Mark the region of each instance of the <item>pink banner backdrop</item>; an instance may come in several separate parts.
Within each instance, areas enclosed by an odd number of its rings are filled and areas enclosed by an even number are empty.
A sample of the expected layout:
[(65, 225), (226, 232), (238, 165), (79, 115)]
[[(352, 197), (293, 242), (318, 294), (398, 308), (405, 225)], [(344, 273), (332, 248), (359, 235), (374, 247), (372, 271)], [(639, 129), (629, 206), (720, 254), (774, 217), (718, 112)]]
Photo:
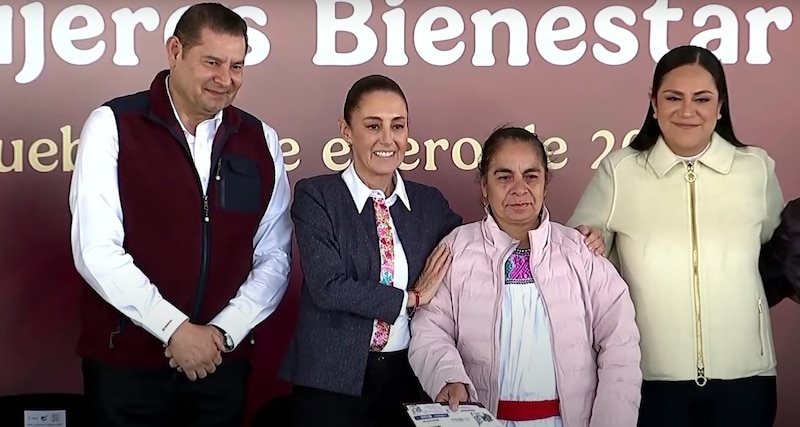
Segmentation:
[[(644, 117), (653, 65), (670, 47), (690, 43), (709, 47), (726, 63), (735, 128), (743, 141), (766, 148), (774, 156), (785, 197), (792, 199), (800, 193), (800, 171), (794, 164), (799, 152), (796, 142), (800, 26), (794, 21), (800, 7), (791, 2), (738, 0), (726, 6), (692, 0), (622, 1), (616, 4), (599, 1), (428, 1), (294, 0), (277, 2), (229, 2), (248, 21), (252, 48), (247, 58), (246, 79), (237, 103), (279, 130), (291, 180), (342, 169), (348, 164), (348, 148), (338, 136), (337, 124), (346, 91), (357, 78), (370, 73), (385, 73), (399, 82), (409, 97), (412, 144), (403, 167), (409, 178), (438, 186), (467, 221), (480, 218), (475, 168), (481, 140), (496, 126), (506, 123), (526, 126), (545, 137), (554, 156), (555, 175), (546, 200), (556, 220), (566, 220), (600, 159), (628, 143)], [(166, 66), (163, 44), (188, 2), (131, 0), (124, 2), (50, 0), (46, 2), (0, 2), (0, 317), (0, 394), (81, 391), (79, 363), (74, 353), (80, 280), (73, 268), (69, 240), (68, 186), (81, 127), (90, 110), (112, 97), (145, 89), (155, 73)], [(260, 327), (258, 348), (252, 385), (251, 409), (289, 389), (274, 376), (294, 326), (299, 282), (297, 260), (290, 289), (278, 311)], [(779, 361), (779, 426), (797, 425), (790, 411), (800, 390), (800, 346), (793, 331), (800, 318), (800, 307), (787, 301), (772, 310)]]

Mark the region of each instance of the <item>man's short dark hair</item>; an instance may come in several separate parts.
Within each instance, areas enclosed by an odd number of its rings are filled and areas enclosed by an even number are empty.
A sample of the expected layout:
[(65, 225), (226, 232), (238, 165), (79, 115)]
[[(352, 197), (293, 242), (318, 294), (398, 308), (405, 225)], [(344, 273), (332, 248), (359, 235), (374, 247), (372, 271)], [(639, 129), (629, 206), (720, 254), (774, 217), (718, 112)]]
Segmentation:
[(177, 22), (173, 35), (179, 39), (185, 50), (200, 44), (201, 34), (205, 28), (219, 34), (244, 37), (246, 53), (248, 48), (247, 25), (243, 18), (229, 8), (219, 3), (198, 3), (189, 7)]

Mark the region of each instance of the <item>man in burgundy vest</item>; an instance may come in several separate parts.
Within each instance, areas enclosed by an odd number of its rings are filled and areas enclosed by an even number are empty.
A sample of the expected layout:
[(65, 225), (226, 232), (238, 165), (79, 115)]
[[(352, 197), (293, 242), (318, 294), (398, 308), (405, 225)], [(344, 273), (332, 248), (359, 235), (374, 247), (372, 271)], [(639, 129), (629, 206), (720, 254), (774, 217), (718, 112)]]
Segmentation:
[(247, 24), (236, 13), (219, 4), (207, 3), (191, 6), (180, 19), (166, 45), (169, 69), (155, 75), (149, 90), (113, 99), (93, 111), (83, 127), (70, 193), (73, 251), (76, 268), (86, 281), (81, 304), (81, 330), (76, 350), (83, 359), (84, 390), (99, 426), (241, 426), (245, 407), (249, 360), (255, 339), (252, 330), (275, 310), (288, 286), (292, 227), (288, 211), (290, 192), (277, 133), (257, 118), (231, 105), (241, 85), (247, 44)]

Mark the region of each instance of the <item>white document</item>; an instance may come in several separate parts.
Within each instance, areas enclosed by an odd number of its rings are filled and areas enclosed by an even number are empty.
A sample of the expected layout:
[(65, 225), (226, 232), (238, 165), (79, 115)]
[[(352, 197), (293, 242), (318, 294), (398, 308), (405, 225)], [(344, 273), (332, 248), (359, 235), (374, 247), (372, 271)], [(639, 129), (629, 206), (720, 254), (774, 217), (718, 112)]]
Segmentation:
[(504, 427), (487, 409), (478, 404), (468, 403), (462, 403), (455, 412), (450, 409), (448, 404), (432, 403), (430, 404), (420, 404), (406, 405), (407, 412), (409, 416), (413, 421), (415, 426), (434, 427)]
[(66, 410), (26, 410), (24, 413), (24, 418), (25, 422), (24, 427), (66, 427)]

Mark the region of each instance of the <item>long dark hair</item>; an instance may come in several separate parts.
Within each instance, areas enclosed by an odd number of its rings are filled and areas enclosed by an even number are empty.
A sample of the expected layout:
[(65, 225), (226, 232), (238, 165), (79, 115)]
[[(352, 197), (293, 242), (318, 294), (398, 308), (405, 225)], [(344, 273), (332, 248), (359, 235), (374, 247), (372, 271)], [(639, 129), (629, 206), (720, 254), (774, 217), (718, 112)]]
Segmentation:
[[(652, 86), (652, 97), (656, 96), (661, 86), (664, 76), (671, 71), (681, 66), (696, 64), (701, 66), (710, 73), (715, 81), (721, 104), (720, 119), (716, 122), (715, 132), (736, 147), (746, 147), (735, 135), (732, 125), (729, 106), (730, 102), (726, 80), (722, 64), (714, 54), (705, 48), (694, 46), (680, 46), (671, 50), (660, 59), (655, 68)], [(631, 142), (630, 147), (638, 151), (647, 151), (653, 147), (661, 134), (661, 130), (657, 120), (654, 116), (654, 109), (651, 101), (648, 105), (648, 111), (640, 130)]]

